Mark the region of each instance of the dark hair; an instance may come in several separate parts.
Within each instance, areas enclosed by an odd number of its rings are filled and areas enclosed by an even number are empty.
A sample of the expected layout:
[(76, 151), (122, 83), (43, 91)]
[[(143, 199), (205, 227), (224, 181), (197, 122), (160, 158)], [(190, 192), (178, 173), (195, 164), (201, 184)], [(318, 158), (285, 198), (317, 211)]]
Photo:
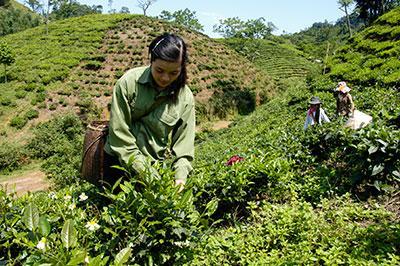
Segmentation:
[(154, 62), (156, 59), (159, 59), (171, 62), (175, 62), (181, 59), (181, 72), (177, 79), (173, 82), (171, 86), (175, 93), (173, 97), (175, 98), (178, 96), (180, 89), (186, 85), (187, 79), (187, 75), (186, 64), (188, 60), (187, 49), (186, 45), (183, 39), (177, 35), (168, 33), (165, 33), (155, 38), (150, 44), (149, 47), (150, 62)]
[(320, 124), (320, 118), (319, 120), (320, 116), (320, 105), (318, 105), (318, 106), (315, 113), (315, 119), (317, 124)]

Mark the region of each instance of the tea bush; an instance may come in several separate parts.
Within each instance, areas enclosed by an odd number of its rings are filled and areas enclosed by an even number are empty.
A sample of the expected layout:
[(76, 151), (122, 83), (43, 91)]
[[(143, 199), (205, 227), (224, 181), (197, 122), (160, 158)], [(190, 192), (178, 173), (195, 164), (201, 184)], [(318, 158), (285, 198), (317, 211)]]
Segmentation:
[(1, 203), (0, 216), (2, 233), (0, 243), (5, 249), (0, 249), (0, 262), (15, 264), (46, 263), (56, 263), (76, 265), (86, 262), (90, 265), (105, 265), (111, 261), (117, 262), (124, 253), (124, 262), (135, 263), (141, 265), (182, 264), (191, 260), (191, 249), (209, 226), (209, 216), (215, 211), (217, 202), (213, 201), (209, 202), (204, 210), (200, 213), (193, 204), (194, 197), (190, 184), (181, 193), (175, 185), (172, 171), (159, 169), (160, 176), (155, 176), (145, 172), (133, 179), (117, 181), (112, 188), (104, 190), (85, 184), (62, 189), (58, 192), (44, 193), (29, 195), (24, 199), (13, 199), (0, 190)]
[(333, 200), (324, 200), (314, 209), (309, 203), (296, 201), (290, 204), (276, 205), (277, 204), (250, 202), (248, 210), (253, 214), (247, 221), (232, 227), (219, 229), (203, 237), (200, 243), (196, 248), (194, 258), (188, 265), (277, 265), (296, 264), (307, 265), (338, 264), (361, 265), (395, 265), (399, 263), (398, 251), (392, 245), (400, 240), (397, 232), (400, 228), (393, 215), (379, 206), (366, 209), (360, 204), (355, 203), (348, 196)]
[(47, 122), (39, 124), (33, 131), (34, 136), (27, 146), (30, 151), (31, 151), (33, 158), (45, 159), (42, 167), (50, 178), (58, 185), (62, 186), (74, 183), (79, 175), (80, 161), (80, 156), (82, 151), (83, 139), (83, 125), (79, 118), (73, 114), (68, 114), (66, 115), (58, 116)]
[(3, 173), (10, 172), (18, 168), (22, 165), (28, 162), (29, 162), (29, 157), (27, 151), (22, 146), (17, 144), (18, 143), (7, 142), (3, 142), (0, 146), (0, 173), (3, 172)]
[(15, 116), (17, 117), (12, 118), (10, 122), (10, 126), (14, 127), (18, 129), (21, 129), (22, 128), (27, 124), (28, 120), (26, 117), (19, 116)]

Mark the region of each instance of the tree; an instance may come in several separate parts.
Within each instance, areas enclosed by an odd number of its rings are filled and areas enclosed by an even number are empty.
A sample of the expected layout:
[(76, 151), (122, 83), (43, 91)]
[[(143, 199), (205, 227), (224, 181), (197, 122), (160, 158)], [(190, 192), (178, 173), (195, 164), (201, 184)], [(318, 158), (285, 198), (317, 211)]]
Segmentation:
[(0, 0), (0, 7), (7, 6), (9, 5), (10, 1), (11, 0)]
[(117, 13), (116, 12), (116, 9), (114, 9), (112, 8), (113, 0), (108, 0), (108, 3), (109, 9), (108, 13), (113, 14)]
[(220, 25), (214, 25), (213, 31), (222, 34), (223, 37), (228, 38), (239, 38), (260, 39), (264, 39), (271, 35), (272, 31), (277, 29), (272, 22), (268, 22), (265, 25), (265, 18), (261, 17), (257, 19), (252, 19), (245, 21), (240, 20), (237, 16), (232, 18), (228, 18), (220, 21)]
[(49, 21), (50, 7), (53, 6), (55, 1), (53, 0), (54, 1), (50, 0), (47, 0), (47, 4), (46, 9), (47, 7), (45, 17), (46, 32), (46, 35), (48, 35), (48, 27)]
[(10, 48), (5, 42), (1, 41), (0, 42), (0, 63), (4, 65), (4, 71), (5, 81), (7, 84), (7, 66), (8, 66), (15, 62), (15, 57)]
[(129, 14), (130, 12), (129, 8), (124, 6), (122, 7), (121, 8), (121, 9), (119, 13), (125, 14)]
[(33, 27), (40, 25), (40, 16), (28, 11), (23, 10), (25, 9), (15, 8), (11, 6), (8, 8), (0, 8), (0, 36), (1, 36), (17, 32)]
[(137, 1), (138, 3), (138, 7), (142, 9), (143, 11), (144, 16), (146, 16), (147, 9), (154, 3), (158, 0), (139, 0)]
[(179, 10), (172, 13), (168, 11), (163, 10), (158, 18), (168, 21), (176, 23), (188, 28), (192, 30), (200, 31), (204, 30), (202, 25), (200, 23), (196, 17), (196, 13), (195, 11), (191, 11), (187, 8), (183, 10)]
[(41, 13), (40, 12), (43, 6), (40, 2), (39, 0), (26, 0), (25, 2), (31, 9), (33, 11), (37, 13)]
[(245, 22), (245, 27), (243, 33), (243, 34), (245, 38), (256, 39), (264, 39), (272, 34), (272, 30), (273, 31), (277, 29), (275, 25), (271, 22), (267, 22), (267, 24), (265, 24), (265, 18), (261, 17), (257, 19), (252, 19)]
[(345, 13), (347, 26), (349, 33), (351, 39), (352, 36), (352, 32), (350, 23), (350, 19), (348, 11), (348, 7), (355, 1), (353, 0), (338, 0), (338, 4), (340, 5), (339, 9), (343, 12)]
[(394, 8), (400, 6), (400, 0), (356, 0), (356, 5), (359, 11), (359, 17), (364, 20), (367, 24), (370, 24), (377, 18), (381, 15)]
[(97, 13), (101, 13), (102, 9), (102, 6), (93, 6), (91, 7), (87, 5), (81, 4), (79, 4), (76, 0), (72, 0), (68, 1), (65, 0), (57, 2), (53, 7), (53, 10), (51, 14), (51, 18), (56, 19), (63, 19), (71, 17), (83, 16), (84, 15)]

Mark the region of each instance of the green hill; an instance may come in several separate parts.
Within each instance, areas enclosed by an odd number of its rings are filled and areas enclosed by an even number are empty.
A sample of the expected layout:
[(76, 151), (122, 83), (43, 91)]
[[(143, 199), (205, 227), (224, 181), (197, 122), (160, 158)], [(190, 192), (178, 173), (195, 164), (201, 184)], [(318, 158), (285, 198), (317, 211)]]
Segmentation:
[[(373, 123), (359, 130), (353, 130), (343, 127), (345, 120), (334, 116), (335, 102), (332, 91), (337, 82), (327, 76), (315, 75), (306, 79), (295, 77), (280, 80), (281, 91), (249, 115), (239, 117), (225, 130), (197, 134), (195, 168), (183, 191), (174, 186), (173, 172), (163, 164), (154, 164), (161, 177), (144, 173), (133, 178), (119, 180), (113, 188), (99, 189), (79, 179), (76, 168), (73, 172), (69, 165), (79, 166), (81, 126), (79, 118), (73, 115), (63, 116), (43, 124), (36, 130), (32, 147), (36, 153), (45, 154), (47, 168), (61, 185), (57, 191), (37, 193), (17, 199), (0, 190), (0, 247), (0, 264), (17, 264), (105, 265), (125, 263), (143, 265), (385, 265), (398, 265), (400, 260), (400, 194), (400, 125), (399, 121), (400, 101), (398, 89), (379, 85), (358, 87), (358, 83), (351, 84), (356, 108), (373, 116)], [(319, 96), (332, 122), (302, 130), (311, 95)], [(350, 76), (353, 70), (349, 68), (342, 74)], [(89, 61), (99, 61), (96, 52)], [(88, 61), (84, 61), (78, 66), (87, 68)]]
[(222, 41), (251, 60), (252, 62), (263, 70), (276, 80), (294, 77), (304, 77), (311, 73), (316, 72), (318, 68), (317, 62), (308, 59), (309, 55), (302, 52), (289, 42), (280, 37), (275, 37), (270, 40), (253, 40), (227, 39)]
[[(46, 35), (44, 26), (0, 38), (11, 47), (16, 56), (16, 62), (8, 68), (8, 83), (0, 83), (0, 122), (5, 126), (2, 130), (2, 138), (13, 135), (40, 121), (48, 119), (52, 114), (72, 110), (79, 112), (84, 117), (90, 115), (97, 118), (101, 113), (105, 118), (113, 84), (127, 69), (140, 65), (148, 64), (147, 47), (152, 38), (165, 31), (177, 32), (188, 42), (190, 55), (189, 82), (196, 97), (199, 121), (204, 121), (216, 117), (223, 118), (237, 114), (246, 114), (254, 110), (255, 106), (265, 101), (273, 95), (274, 85), (272, 80), (253, 66), (250, 62), (222, 44), (216, 42), (201, 34), (189, 31), (155, 19), (131, 15), (93, 15), (53, 22), (49, 26), (49, 35)], [(4, 80), (4, 72), (0, 72), (0, 80)]]
[(347, 80), (353, 83), (364, 85), (373, 85), (399, 87), (400, 77), (400, 63), (399, 59), (400, 53), (400, 7), (381, 16), (371, 27), (367, 28), (352, 38), (349, 44), (343, 47), (337, 51), (335, 56), (329, 61), (330, 71), (330, 75), (333, 79), (340, 80)]

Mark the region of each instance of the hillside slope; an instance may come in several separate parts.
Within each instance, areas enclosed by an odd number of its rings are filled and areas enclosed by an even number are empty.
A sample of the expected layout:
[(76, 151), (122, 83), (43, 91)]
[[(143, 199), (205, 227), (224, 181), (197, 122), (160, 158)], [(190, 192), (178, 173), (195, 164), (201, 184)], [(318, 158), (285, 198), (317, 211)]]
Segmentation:
[[(237, 113), (246, 114), (254, 110), (256, 104), (262, 103), (274, 94), (274, 85), (272, 79), (252, 66), (250, 62), (222, 44), (216, 42), (201, 34), (189, 31), (158, 20), (141, 16), (127, 15), (92, 15), (50, 23), (48, 36), (43, 26), (0, 38), (10, 45), (16, 56), (16, 62), (8, 68), (8, 83), (0, 83), (0, 122), (6, 126), (2, 128), (2, 136), (15, 134), (26, 128), (25, 124), (32, 125), (49, 118), (52, 114), (72, 110), (78, 111), (83, 116), (91, 115), (95, 117), (105, 113), (109, 102), (113, 84), (127, 69), (140, 65), (148, 64), (147, 47), (152, 38), (165, 31), (179, 33), (188, 43), (190, 56), (189, 73), (189, 83), (196, 97), (199, 120), (207, 120), (216, 117), (223, 118)], [(4, 80), (4, 72), (0, 72), (0, 80)]]
[(281, 37), (273, 36), (269, 39), (265, 40), (254, 40), (232, 39), (220, 40), (225, 43), (237, 51), (245, 56), (261, 69), (263, 70), (276, 80), (285, 79), (295, 77), (304, 77), (311, 73), (315, 72), (319, 69), (318, 63), (309, 59), (310, 56), (301, 51), (293, 44)]
[[(197, 134), (195, 168), (183, 191), (174, 186), (174, 173), (162, 164), (155, 164), (161, 176), (146, 174), (119, 180), (113, 188), (100, 189), (90, 185), (67, 172), (63, 172), (63, 188), (49, 193), (36, 193), (17, 200), (0, 189), (0, 235), (0, 264), (81, 264), (106, 265), (123, 261), (143, 265), (348, 265), (398, 265), (400, 260), (400, 194), (400, 125), (392, 119), (399, 115), (400, 99), (398, 90), (377, 86), (358, 88), (354, 86), (352, 91), (357, 108), (373, 116), (373, 123), (358, 131), (343, 127), (344, 120), (334, 116), (335, 102), (332, 92), (337, 80), (331, 80), (325, 75), (312, 78), (292, 78), (279, 81), (284, 89), (249, 115), (240, 117), (226, 130)], [(53, 136), (61, 137), (55, 141), (63, 154), (54, 156), (48, 162), (54, 178), (56, 170), (64, 170), (63, 160), (71, 164), (72, 160), (79, 160), (80, 153), (70, 148), (80, 131), (79, 118), (70, 116), (58, 119), (57, 123), (44, 125), (34, 146), (40, 152), (41, 148), (51, 153), (49, 142), (54, 143)], [(320, 96), (323, 106), (332, 122), (302, 130), (309, 100), (312, 95)], [(77, 183), (66, 186), (75, 177)]]
[(349, 44), (338, 50), (335, 56), (329, 62), (330, 71), (329, 75), (333, 78), (339, 80), (343, 79), (357, 84), (370, 86), (373, 85), (398, 87), (400, 83), (400, 7), (385, 14), (375, 21), (374, 25), (367, 28), (352, 38)]

